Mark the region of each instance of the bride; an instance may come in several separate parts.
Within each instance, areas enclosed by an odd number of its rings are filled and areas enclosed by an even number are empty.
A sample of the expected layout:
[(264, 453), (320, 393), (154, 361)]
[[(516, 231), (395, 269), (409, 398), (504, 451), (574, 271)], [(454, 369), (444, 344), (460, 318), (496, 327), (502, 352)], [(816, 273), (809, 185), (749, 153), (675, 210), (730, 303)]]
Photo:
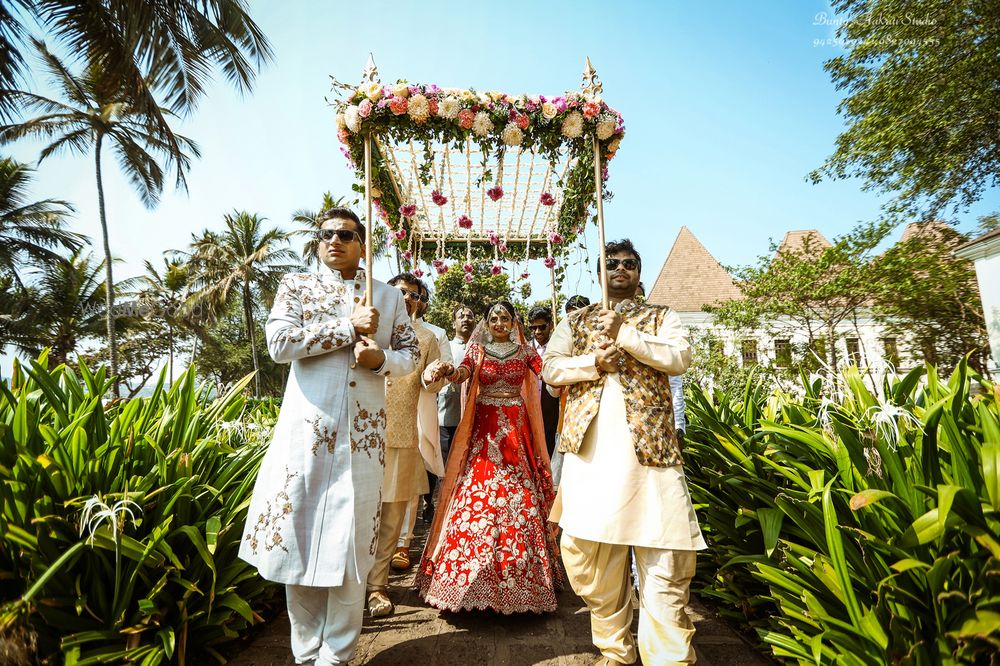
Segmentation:
[(438, 361), (438, 371), (456, 384), (472, 379), (463, 419), (455, 435), (439, 501), (444, 510), (435, 514), (417, 576), (418, 593), (433, 607), (451, 611), (489, 608), (504, 613), (553, 611), (556, 607), (555, 591), (561, 580), (554, 540), (545, 523), (554, 497), (540, 411), (538, 377), (543, 361), (527, 341), (511, 304), (502, 300), (492, 306), (471, 337), (464, 360), (456, 369)]

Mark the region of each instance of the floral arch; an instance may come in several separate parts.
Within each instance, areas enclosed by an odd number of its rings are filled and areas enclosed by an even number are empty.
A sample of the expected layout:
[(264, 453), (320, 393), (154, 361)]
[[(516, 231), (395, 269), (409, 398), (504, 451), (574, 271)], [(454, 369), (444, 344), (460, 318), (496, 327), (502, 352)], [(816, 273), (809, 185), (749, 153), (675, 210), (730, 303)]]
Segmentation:
[(372, 228), (375, 212), (387, 226), (398, 255), (410, 269), (425, 261), (441, 274), (447, 271), (450, 262), (463, 261), (467, 280), (471, 281), (475, 261), (492, 258), (494, 274), (502, 271), (501, 263), (543, 259), (553, 278), (557, 259), (584, 229), (591, 203), (596, 204), (602, 264), (604, 260), (603, 199), (609, 196), (603, 185), (608, 176), (607, 163), (615, 156), (625, 132), (622, 116), (601, 99), (602, 85), (587, 58), (581, 91), (554, 97), (518, 95), (397, 82), (382, 84), (371, 56), (359, 86), (333, 83), (344, 94), (335, 101), (338, 139), (363, 185), (354, 186), (365, 194), (368, 228)]

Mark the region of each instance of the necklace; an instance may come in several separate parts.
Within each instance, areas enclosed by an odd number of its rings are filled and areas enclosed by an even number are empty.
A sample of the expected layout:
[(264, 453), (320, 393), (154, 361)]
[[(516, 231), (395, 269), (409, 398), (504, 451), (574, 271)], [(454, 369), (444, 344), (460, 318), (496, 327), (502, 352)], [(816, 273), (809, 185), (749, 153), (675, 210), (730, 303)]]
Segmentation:
[(509, 340), (505, 342), (491, 342), (486, 344), (485, 348), (488, 354), (492, 357), (499, 360), (504, 360), (514, 355), (520, 349), (520, 345)]

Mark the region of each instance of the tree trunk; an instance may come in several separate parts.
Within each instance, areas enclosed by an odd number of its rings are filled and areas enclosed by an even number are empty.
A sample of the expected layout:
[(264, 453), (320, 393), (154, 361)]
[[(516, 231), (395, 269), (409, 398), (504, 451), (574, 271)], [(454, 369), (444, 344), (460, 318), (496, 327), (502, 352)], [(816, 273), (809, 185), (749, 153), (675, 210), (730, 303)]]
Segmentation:
[(172, 324), (168, 323), (168, 339), (169, 357), (168, 366), (169, 383), (172, 388), (173, 383), (174, 355), (174, 340)]
[(835, 325), (831, 321), (828, 325), (828, 331), (829, 357), (830, 365), (834, 378), (838, 375), (838, 364), (836, 348)]
[(109, 351), (110, 371), (113, 380), (112, 389), (114, 398), (120, 397), (119, 390), (117, 347), (115, 331), (114, 302), (114, 288), (112, 262), (113, 261), (110, 246), (102, 179), (101, 154), (103, 135), (98, 133), (95, 145), (95, 157), (96, 181), (98, 194), (99, 214), (102, 230), (104, 252), (105, 256), (106, 290), (106, 331)]
[(245, 320), (249, 342), (251, 347), (252, 357), (255, 375), (254, 377), (255, 385), (255, 397), (259, 398), (261, 396), (260, 373), (259, 363), (255, 340), (254, 322), (253, 320), (251, 295), (248, 282), (244, 281), (243, 286), (243, 301)]

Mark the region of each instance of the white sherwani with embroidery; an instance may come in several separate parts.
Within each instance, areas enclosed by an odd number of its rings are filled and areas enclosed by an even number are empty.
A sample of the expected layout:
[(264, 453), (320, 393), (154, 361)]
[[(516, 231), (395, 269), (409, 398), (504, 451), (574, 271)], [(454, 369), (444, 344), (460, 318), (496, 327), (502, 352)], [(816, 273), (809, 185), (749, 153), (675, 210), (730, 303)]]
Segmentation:
[(420, 352), (399, 291), (381, 282), (373, 282), (374, 304), (381, 317), (374, 339), (385, 352), (385, 362), (378, 372), (354, 365), (353, 344), (358, 338), (350, 322), (351, 313), (364, 296), (364, 271), (359, 269), (354, 280), (344, 280), (339, 272), (322, 266), (318, 272), (284, 275), (266, 326), (267, 345), (273, 360), (292, 364), (274, 437), (261, 465), (248, 513), (240, 557), (256, 566), (265, 579), (290, 585), (328, 588), (363, 583), (373, 563), (385, 452), (385, 377), (412, 373)]

